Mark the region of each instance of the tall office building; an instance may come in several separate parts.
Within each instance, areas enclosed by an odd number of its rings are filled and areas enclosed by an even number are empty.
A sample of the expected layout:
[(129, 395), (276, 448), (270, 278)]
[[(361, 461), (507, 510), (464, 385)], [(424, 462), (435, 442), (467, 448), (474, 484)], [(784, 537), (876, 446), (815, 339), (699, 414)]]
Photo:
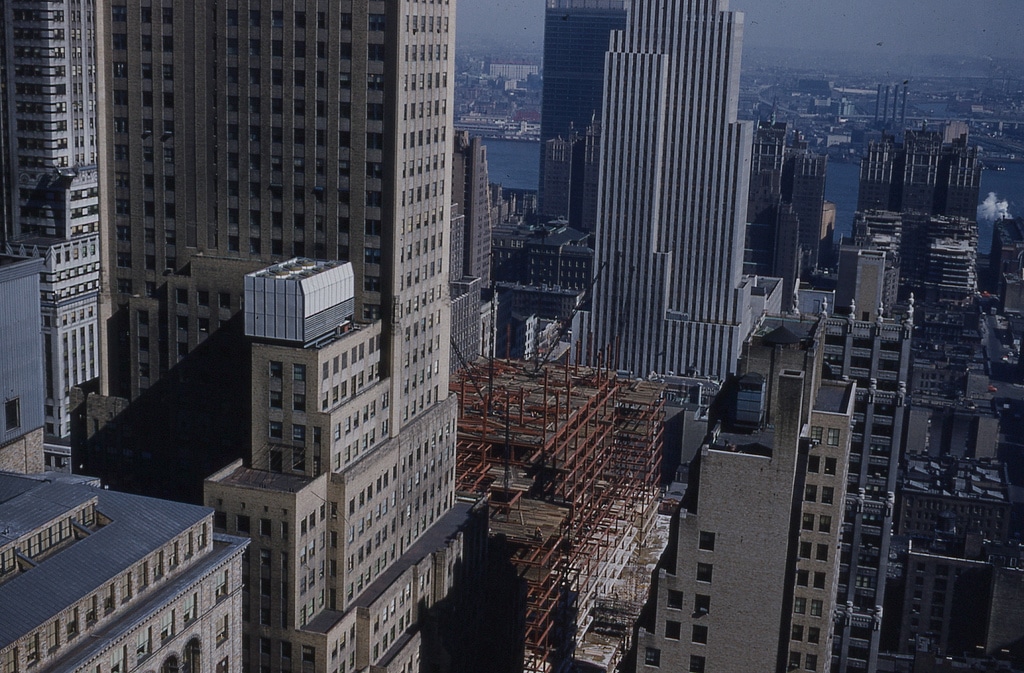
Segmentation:
[(951, 140), (942, 131), (906, 130), (902, 144), (890, 135), (883, 135), (882, 139), (869, 145), (866, 155), (861, 162), (857, 210), (879, 209), (899, 212), (975, 219), (981, 175), (981, 166), (978, 160), (978, 149), (969, 145), (966, 131)]
[[(131, 403), (90, 398), (84, 457), (112, 477), (125, 473), (103, 448), (125, 437), (114, 427), (153, 400), (173, 406), (175, 387), (191, 400), (167, 433), (189, 432), (211, 452), (246, 442), (247, 387), (236, 384), (246, 367), (239, 313), (244, 275), (273, 263), (304, 256), (350, 261), (354, 276), (354, 317), (364, 322), (382, 321), (380, 368), (390, 387), (389, 419), (392, 434), (430, 414), (455, 415), (446, 402), (449, 340), (448, 275), (452, 139), (451, 120), (454, 4), (374, 1), (361, 6), (324, 0), (214, 4), (177, 0), (159, 6), (104, 0), (98, 7), (104, 186), (111, 307), (107, 339), (111, 354), (106, 393)], [(184, 464), (200, 464), (204, 455), (182, 456)], [(154, 423), (174, 415), (157, 407)], [(144, 451), (122, 458), (144, 463)], [(169, 450), (182, 451), (190, 443), (179, 440)], [(220, 423), (237, 431), (228, 436)], [(188, 364), (203, 360), (210, 368)]]
[[(560, 137), (567, 141), (574, 131), (582, 134), (602, 113), (602, 97), (606, 54), (611, 32), (624, 29), (627, 20), (624, 0), (546, 0), (541, 121), (541, 147), (545, 148), (548, 141)], [(539, 212), (556, 216), (563, 215), (558, 209), (562, 204), (554, 205), (554, 211), (545, 201), (545, 158), (543, 150), (540, 157)]]
[(95, 24), (93, 12), (87, 7), (14, 0), (0, 7), (3, 29), (0, 38), (0, 117), (0, 185), (0, 237), (8, 254), (44, 259), (39, 297), (41, 305), (45, 367), (45, 433), (52, 437), (66, 437), (70, 432), (70, 389), (98, 377), (101, 368), (98, 303), (100, 278), (100, 228), (97, 161)]
[(614, 33), (607, 61), (596, 267), (602, 275), (595, 289), (595, 347), (614, 346), (617, 366), (643, 376), (652, 371), (694, 372), (723, 377), (734, 369), (752, 318), (748, 313), (750, 285), (743, 277), (743, 250), (750, 169), (751, 125), (737, 121), (743, 14), (728, 11), (726, 2), (703, 3), (644, 0), (632, 5), (626, 30)]
[[(840, 264), (840, 287), (837, 292), (837, 309), (848, 314), (830, 316), (825, 323), (824, 369), (830, 378), (857, 381), (847, 482), (847, 499), (840, 550), (841, 557), (832, 670), (840, 673), (876, 669), (881, 641), (881, 626), (886, 594), (897, 480), (910, 399), (907, 390), (910, 368), (910, 344), (913, 325), (913, 305), (905, 316), (890, 316), (891, 306), (883, 309), (881, 297), (887, 271), (884, 257), (876, 253), (858, 255), (845, 252)], [(856, 266), (856, 271), (842, 269), (846, 263)], [(854, 288), (845, 287), (855, 281)]]
[[(457, 502), (455, 492), (455, 396), (433, 403), (404, 423), (393, 407), (404, 398), (393, 382), (405, 372), (390, 373), (383, 320), (356, 320), (353, 264), (295, 259), (246, 275), (244, 321), (251, 362), (250, 454), (210, 476), (203, 487), (206, 504), (217, 509), (213, 528), (252, 537), (254, 547), (246, 562), (242, 618), (246, 634), (243, 670), (290, 671), (295, 660), (316, 671), (364, 670), (367, 665), (390, 670), (418, 671), (425, 609), (440, 601), (478, 565), (480, 550), (474, 551), (467, 533), (475, 519), (473, 503)], [(438, 362), (435, 349), (413, 353), (411, 358), (435, 362), (425, 383), (411, 382), (411, 390), (431, 392), (433, 381), (447, 380), (447, 362)]]
[(837, 548), (845, 502), (846, 467), (856, 384), (821, 379), (823, 317), (804, 317), (768, 317), (745, 344), (741, 378), (729, 380), (712, 409), (708, 435), (689, 467), (689, 484), (666, 551), (654, 575), (651, 605), (640, 620), (635, 671), (829, 671), (833, 634), (833, 616), (840, 564)]

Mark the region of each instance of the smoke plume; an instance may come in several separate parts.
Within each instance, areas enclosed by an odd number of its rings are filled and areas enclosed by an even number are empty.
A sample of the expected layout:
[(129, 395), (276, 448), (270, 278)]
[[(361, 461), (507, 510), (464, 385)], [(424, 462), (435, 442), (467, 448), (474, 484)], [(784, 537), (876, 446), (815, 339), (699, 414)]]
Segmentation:
[(986, 198), (977, 208), (977, 220), (979, 223), (993, 223), (998, 220), (1012, 217), (1008, 209), (1008, 201), (1004, 199), (999, 199), (997, 195), (993, 192), (989, 192)]

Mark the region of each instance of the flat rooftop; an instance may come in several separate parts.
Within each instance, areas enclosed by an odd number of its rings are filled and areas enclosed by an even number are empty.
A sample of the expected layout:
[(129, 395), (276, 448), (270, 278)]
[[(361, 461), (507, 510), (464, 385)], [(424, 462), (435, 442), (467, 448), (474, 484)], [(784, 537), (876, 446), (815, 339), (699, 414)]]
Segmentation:
[(813, 409), (817, 411), (832, 413), (843, 413), (847, 410), (854, 386), (853, 382), (844, 382), (824, 380), (819, 388)]

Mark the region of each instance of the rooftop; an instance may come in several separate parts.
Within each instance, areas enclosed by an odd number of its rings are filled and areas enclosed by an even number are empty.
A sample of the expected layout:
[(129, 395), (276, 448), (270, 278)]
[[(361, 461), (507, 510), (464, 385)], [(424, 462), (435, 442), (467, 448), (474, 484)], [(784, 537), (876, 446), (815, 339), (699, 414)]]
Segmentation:
[(209, 508), (104, 490), (77, 480), (49, 475), (30, 476), (0, 473), (0, 525), (24, 532), (29, 527), (56, 518), (61, 510), (69, 512), (93, 499), (97, 499), (96, 511), (109, 521), (84, 537), (39, 560), (38, 564), (0, 584), (0, 606), (19, 606), (19, 610), (0, 610), (0, 649), (36, 629), (89, 595), (96, 592), (172, 539), (212, 514)]
[(252, 273), (250, 276), (261, 278), (271, 278), (279, 280), (301, 281), (346, 264), (348, 262), (315, 260), (303, 257), (297, 257), (270, 266)]
[(843, 413), (847, 410), (852, 393), (854, 384), (846, 382), (824, 380), (819, 388), (814, 405), (814, 410), (829, 413)]
[(903, 492), (970, 499), (985, 500), (1009, 503), (1008, 484), (1003, 464), (997, 460), (945, 457), (940, 459), (912, 456), (908, 458), (903, 483)]

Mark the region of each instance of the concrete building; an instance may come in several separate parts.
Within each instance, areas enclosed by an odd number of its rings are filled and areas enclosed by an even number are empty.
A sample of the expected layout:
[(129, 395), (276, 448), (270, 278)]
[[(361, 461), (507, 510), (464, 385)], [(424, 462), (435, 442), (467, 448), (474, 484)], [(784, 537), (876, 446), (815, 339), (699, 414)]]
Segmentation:
[[(247, 439), (248, 382), (229, 372), (248, 371), (243, 331), (238, 321), (244, 275), (274, 263), (305, 256), (350, 262), (355, 281), (354, 317), (369, 324), (382, 319), (380, 369), (390, 387), (390, 433), (429, 414), (446, 412), (450, 312), (447, 287), (451, 212), (453, 6), (372, 3), (353, 12), (336, 4), (290, 2), (278, 8), (255, 8), (243, 3), (205, 5), (179, 0), (157, 10), (106, 0), (97, 9), (101, 71), (100, 134), (104, 141), (104, 212), (113, 224), (106, 234), (112, 316), (105, 322), (111, 355), (103, 395), (88, 398), (79, 461), (118, 478), (180, 454), (190, 445), (206, 447), (190, 464), (203, 463), (207, 475), (239, 455)], [(142, 450), (124, 429), (145, 419), (150, 428), (176, 413), (190, 422), (165, 424), (166, 446)], [(189, 409), (174, 406), (176, 398), (189, 399)], [(106, 452), (112, 443), (126, 450)], [(201, 497), (192, 486), (188, 497)]]
[[(605, 61), (611, 32), (624, 29), (626, 24), (626, 9), (623, 0), (547, 0), (544, 27), (543, 83), (541, 110), (541, 147), (546, 148), (549, 141), (560, 138), (562, 143), (572, 144), (571, 138), (574, 133), (582, 134), (593, 122), (601, 119)], [(569, 212), (560, 212), (566, 203), (561, 195), (552, 195), (550, 202), (547, 196), (545, 149), (540, 156), (538, 211), (543, 215), (569, 217)], [(560, 181), (567, 185), (569, 180)]]
[(652, 601), (638, 631), (636, 671), (829, 670), (834, 612), (840, 560), (837, 548), (845, 499), (846, 470), (855, 384), (821, 380), (821, 319), (768, 319), (746, 344), (741, 377), (728, 382), (713, 405), (711, 429), (689, 471), (690, 481), (669, 547), (656, 570)]
[(98, 84), (95, 12), (72, 10), (62, 5), (42, 7), (32, 1), (7, 2), (0, 12), (5, 32), (0, 53), (0, 76), (3, 80), (0, 114), (4, 116), (0, 148), (0, 182), (3, 186), (0, 233), (7, 254), (44, 258), (38, 301), (42, 310), (42, 344), (46, 369), (45, 434), (52, 439), (68, 438), (71, 427), (70, 389), (98, 378), (101, 366), (99, 307), (100, 263), (100, 224), (96, 90)]
[(540, 191), (545, 194), (541, 212), (543, 217), (567, 220), (571, 227), (587, 232), (593, 232), (596, 220), (601, 134), (600, 122), (595, 121), (584, 128), (574, 129), (564, 138), (560, 136), (547, 141), (543, 146), (542, 157), (544, 181)]
[(437, 359), (435, 345), (406, 353), (410, 361), (435, 360), (423, 382), (410, 381), (411, 390), (423, 389), (430, 406), (403, 422), (392, 408), (402, 397), (388, 374), (382, 322), (355, 319), (355, 275), (351, 264), (296, 259), (246, 275), (244, 322), (250, 345), (250, 455), (211, 475), (205, 483), (205, 502), (217, 510), (216, 529), (252, 537), (260, 555), (249, 555), (243, 615), (249, 637), (243, 657), (244, 667), (290, 670), (294, 658), (319, 670), (379, 666), (391, 670), (417, 670), (422, 652), (418, 627), (426, 618), (426, 609), (445, 598), (456, 582), (466, 581), (483, 552), (469, 537), (480, 517), (472, 503), (455, 502), (455, 396), (439, 397), (433, 383), (447, 380), (448, 362)]
[(21, 473), (38, 473), (44, 470), (43, 434), (44, 420), (44, 366), (41, 349), (40, 336), (39, 278), (43, 264), (41, 260), (0, 255), (0, 321), (5, 327), (5, 345), (0, 351), (0, 397), (3, 404), (3, 414), (0, 426), (0, 470)]
[[(673, 12), (671, 3), (655, 0), (632, 5), (625, 31), (614, 32), (606, 63), (601, 176), (594, 267), (604, 270), (603, 280), (595, 287), (594, 322), (595, 352), (612, 345), (616, 367), (640, 374), (693, 371), (722, 378), (736, 369), (741, 346), (750, 330), (748, 308), (750, 283), (743, 283), (743, 246), (750, 167), (751, 125), (737, 121), (738, 93), (743, 14), (727, 10), (724, 1), (689, 7), (687, 12)], [(662, 114), (666, 110), (686, 111), (678, 116)]]
[(594, 254), (591, 234), (574, 229), (563, 220), (556, 220), (540, 226), (504, 225), (495, 228), (492, 241), (494, 282), (519, 284), (537, 287), (548, 286), (577, 291), (588, 289), (593, 281), (594, 268)]
[[(748, 219), (753, 230), (748, 232), (748, 261), (755, 263), (754, 271), (783, 278), (783, 295), (791, 298), (800, 278), (809, 274), (832, 255), (834, 222), (830, 225), (824, 218), (824, 192), (827, 157), (809, 151), (805, 140), (796, 133), (791, 144), (786, 142), (786, 123), (761, 121), (756, 128), (752, 154), (750, 188), (748, 199)], [(756, 232), (758, 227), (765, 230), (759, 236)]]
[(448, 267), (451, 298), (451, 340), (454, 350), (449, 364), (452, 372), (480, 355), (480, 325), (481, 291), (491, 283), (491, 242), (492, 218), (486, 149), (479, 138), (470, 138), (467, 132), (457, 132), (455, 139), (455, 148), (452, 160), (453, 198), (451, 235), (450, 239), (451, 257)]
[[(894, 511), (896, 486), (908, 405), (907, 384), (909, 377), (912, 315), (900, 320), (888, 317), (870, 303), (870, 298), (858, 293), (850, 304), (856, 315), (835, 315), (826, 319), (824, 355), (826, 375), (830, 378), (857, 381), (848, 474), (848, 493), (843, 526), (836, 635), (832, 665), (833, 671), (875, 670), (880, 644), (880, 627), (885, 603), (885, 584)], [(837, 295), (840, 311), (844, 308)]]
[(463, 225), (463, 261), (460, 270), (462, 276), (481, 278), (485, 284), (491, 281), (491, 230), (494, 224), (490, 206), (489, 181), (486, 147), (478, 136), (471, 138), (467, 132), (461, 131), (455, 135), (455, 148), (452, 164), (453, 179), (452, 198), (465, 218)]
[(0, 603), (6, 606), (0, 619), (0, 661), (4, 671), (117, 672), (189, 670), (198, 673), (226, 673), (240, 670), (242, 647), (243, 558), (248, 539), (214, 533), (214, 513), (211, 509), (109, 491), (81, 478), (54, 475), (22, 476), (0, 471), (0, 520), (6, 525), (0, 540)]
[(966, 131), (950, 142), (944, 142), (943, 131), (906, 130), (902, 143), (897, 143), (893, 136), (883, 133), (882, 140), (871, 142), (861, 163), (857, 211), (873, 209), (975, 219), (981, 174), (977, 147), (969, 146)]
[(1009, 482), (1004, 465), (997, 461), (950, 457), (934, 459), (924, 456), (908, 456), (906, 468), (901, 480), (898, 531), (901, 535), (930, 537), (935, 531), (943, 531), (949, 538), (964, 542), (969, 535), (980, 535), (982, 539), (1001, 543), (1009, 541), (1011, 529), (1011, 503), (1008, 488)]

